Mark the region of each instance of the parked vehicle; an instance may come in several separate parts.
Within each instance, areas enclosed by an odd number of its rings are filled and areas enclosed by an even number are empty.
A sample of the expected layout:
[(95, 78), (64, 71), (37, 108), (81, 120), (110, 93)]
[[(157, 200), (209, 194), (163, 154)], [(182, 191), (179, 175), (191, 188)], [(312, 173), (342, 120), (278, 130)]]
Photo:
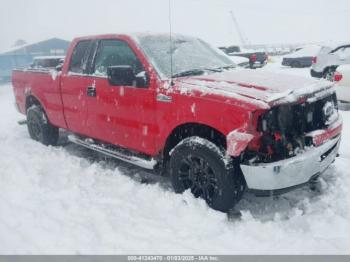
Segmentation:
[(337, 67), (336, 71), (333, 76), (333, 81), (337, 82), (336, 89), (338, 100), (344, 103), (350, 103), (350, 64), (346, 65), (342, 65), (338, 67)]
[(237, 56), (230, 56), (231, 60), (237, 65), (244, 68), (248, 68), (250, 66), (249, 61), (249, 59), (245, 57)]
[(315, 58), (314, 56), (312, 67), (310, 72), (312, 77), (322, 78), (320, 77), (326, 78), (330, 80), (333, 78), (333, 74), (338, 66), (344, 64), (350, 64), (350, 43), (347, 44), (337, 45), (332, 47), (330, 46), (323, 46)]
[(231, 45), (233, 46), (228, 46), (226, 47), (224, 46), (218, 48), (227, 54), (228, 54), (234, 53), (241, 52), (241, 50), (239, 46)]
[(313, 181), (333, 162), (338, 152), (342, 123), (338, 115), (335, 92), (330, 82), (296, 77), (277, 73), (234, 68), (231, 59), (200, 39), (175, 34), (169, 51), (169, 35), (155, 34), (115, 35), (75, 38), (69, 49), (61, 71), (53, 76), (52, 71), (14, 70), (12, 80), (17, 107), (27, 118), (27, 124), (30, 137), (47, 145), (56, 145), (59, 134), (58, 129), (62, 128), (70, 132), (69, 140), (74, 143), (170, 177), (175, 192), (179, 193), (190, 190), (194, 196), (205, 199), (209, 206), (220, 211), (227, 211), (239, 201), (247, 188), (258, 195), (279, 194)]
[(249, 62), (250, 68), (254, 69), (256, 68), (260, 68), (266, 65), (268, 60), (268, 54), (265, 52), (242, 52), (238, 53), (233, 53), (228, 55), (245, 57), (249, 59)]
[(62, 65), (64, 61), (64, 56), (37, 56), (39, 57), (34, 57), (33, 62), (30, 66), (31, 69), (53, 69), (60, 65)]
[(308, 46), (301, 48), (294, 52), (283, 57), (282, 64), (282, 65), (287, 66), (289, 66), (293, 68), (297, 68), (310, 67), (314, 58), (317, 54), (319, 51), (321, 47), (319, 46), (314, 45), (312, 46)]
[(268, 55), (266, 52), (250, 50), (241, 50), (241, 48), (237, 46), (230, 46), (228, 47), (219, 47), (219, 49), (220, 49), (230, 56), (236, 56), (245, 57), (249, 59), (249, 64), (250, 68), (254, 69), (256, 68), (260, 68), (266, 65), (268, 60)]

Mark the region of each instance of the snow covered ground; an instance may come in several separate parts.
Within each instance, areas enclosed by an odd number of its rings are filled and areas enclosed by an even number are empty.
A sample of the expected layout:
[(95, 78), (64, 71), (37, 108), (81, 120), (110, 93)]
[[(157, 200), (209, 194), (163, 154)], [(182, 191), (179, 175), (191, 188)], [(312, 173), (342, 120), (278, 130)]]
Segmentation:
[[(101, 156), (69, 143), (63, 138), (59, 147), (47, 147), (31, 140), (27, 133), (26, 126), (18, 126), (17, 121), (24, 118), (14, 110), (14, 99), (10, 85), (0, 87), (0, 254), (9, 254), (166, 254), (204, 253), (209, 254), (323, 254), (334, 253), (339, 254), (350, 253), (350, 112), (342, 112), (344, 127), (340, 156), (327, 172), (323, 175), (321, 192), (312, 192), (306, 187), (278, 197), (258, 198), (247, 194), (238, 206), (243, 214), (241, 220), (228, 220), (226, 215), (209, 209), (203, 201), (193, 198), (188, 192), (182, 195), (173, 194), (167, 182), (146, 173), (142, 170)], [(308, 69), (294, 69), (282, 68), (277, 61), (260, 70), (279, 70), (293, 74), (309, 76)]]

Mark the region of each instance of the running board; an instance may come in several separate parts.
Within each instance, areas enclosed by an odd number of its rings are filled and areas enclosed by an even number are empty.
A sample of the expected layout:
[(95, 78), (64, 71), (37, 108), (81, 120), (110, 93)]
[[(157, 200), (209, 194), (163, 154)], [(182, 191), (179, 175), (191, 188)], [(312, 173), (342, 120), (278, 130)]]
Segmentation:
[(128, 155), (118, 150), (110, 149), (103, 146), (103, 144), (98, 144), (94, 143), (92, 139), (86, 138), (88, 139), (82, 139), (74, 135), (68, 135), (68, 140), (73, 143), (77, 144), (92, 150), (109, 156), (140, 167), (151, 170), (154, 169), (154, 168), (157, 163), (157, 161), (153, 158), (148, 159), (140, 157), (133, 155)]

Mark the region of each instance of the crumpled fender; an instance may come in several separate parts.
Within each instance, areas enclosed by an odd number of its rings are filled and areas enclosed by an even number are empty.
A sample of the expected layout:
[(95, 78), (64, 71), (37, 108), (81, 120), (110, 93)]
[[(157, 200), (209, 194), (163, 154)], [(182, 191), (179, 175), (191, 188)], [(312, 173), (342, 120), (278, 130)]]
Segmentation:
[(227, 146), (227, 154), (234, 157), (237, 157), (245, 150), (249, 143), (254, 137), (253, 135), (237, 129), (231, 132), (226, 136)]

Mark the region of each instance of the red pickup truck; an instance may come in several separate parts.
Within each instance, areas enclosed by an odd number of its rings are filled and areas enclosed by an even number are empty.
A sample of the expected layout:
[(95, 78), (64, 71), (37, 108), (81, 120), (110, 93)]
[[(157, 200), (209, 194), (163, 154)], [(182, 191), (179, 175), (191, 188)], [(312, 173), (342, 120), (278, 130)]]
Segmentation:
[(263, 71), (235, 68), (230, 58), (200, 39), (175, 34), (170, 42), (168, 35), (153, 34), (116, 35), (112, 34), (78, 38), (72, 42), (63, 65), (55, 70), (35, 69), (14, 70), (13, 75), (13, 87), (19, 111), (26, 115), (29, 134), (34, 139), (46, 145), (56, 145), (60, 128), (68, 130), (70, 141), (108, 155), (169, 176), (176, 192), (191, 191), (195, 197), (203, 198), (212, 208), (226, 212), (237, 203), (246, 189), (261, 195), (282, 193), (314, 180), (333, 162), (338, 153), (342, 125), (342, 121), (338, 113), (336, 95), (331, 83), (327, 81), (296, 77)]

